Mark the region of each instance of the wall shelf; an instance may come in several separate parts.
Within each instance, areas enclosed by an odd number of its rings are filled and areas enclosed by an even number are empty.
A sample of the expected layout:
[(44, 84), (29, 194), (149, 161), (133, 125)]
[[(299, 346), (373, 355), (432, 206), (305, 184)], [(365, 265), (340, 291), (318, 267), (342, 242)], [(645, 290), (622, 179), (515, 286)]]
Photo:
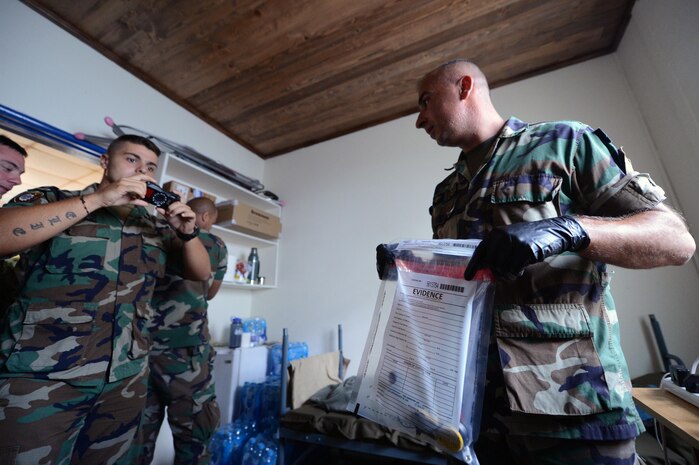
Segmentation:
[[(169, 181), (176, 181), (216, 196), (216, 203), (232, 200), (237, 200), (253, 207), (281, 217), (281, 207), (277, 202), (248, 190), (227, 179), (200, 166), (178, 157), (170, 153), (163, 153), (160, 158), (159, 168), (156, 178), (161, 185)], [(236, 261), (241, 259), (246, 261), (251, 248), (256, 246), (260, 259), (260, 275), (266, 278), (265, 285), (253, 285), (224, 280), (223, 285), (227, 288), (242, 290), (250, 290), (272, 289), (277, 287), (279, 240), (259, 237), (232, 229), (223, 224), (213, 225), (211, 232), (221, 238), (226, 244), (228, 251), (228, 265), (229, 273), (235, 269)]]

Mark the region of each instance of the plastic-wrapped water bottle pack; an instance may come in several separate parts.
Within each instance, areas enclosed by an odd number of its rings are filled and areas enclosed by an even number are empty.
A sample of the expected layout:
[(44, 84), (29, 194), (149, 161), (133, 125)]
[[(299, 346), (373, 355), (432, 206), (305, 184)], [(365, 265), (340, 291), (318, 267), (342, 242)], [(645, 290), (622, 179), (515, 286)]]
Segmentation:
[(272, 465), (276, 464), (278, 449), (278, 444), (273, 435), (277, 425), (267, 422), (267, 427), (259, 427), (255, 422), (236, 420), (235, 422), (225, 425), (218, 429), (213, 436), (210, 444), (211, 458), (211, 465)]
[(249, 421), (237, 420), (219, 428), (212, 437), (210, 445), (211, 457), (211, 461), (212, 465), (242, 465), (243, 449), (248, 440), (256, 433), (257, 429), (256, 421)]

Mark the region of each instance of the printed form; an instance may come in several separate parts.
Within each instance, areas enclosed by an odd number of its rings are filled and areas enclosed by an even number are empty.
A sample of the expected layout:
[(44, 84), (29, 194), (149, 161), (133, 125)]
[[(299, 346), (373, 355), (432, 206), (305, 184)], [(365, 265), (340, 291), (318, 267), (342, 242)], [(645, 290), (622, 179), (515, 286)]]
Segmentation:
[(356, 399), (356, 413), (375, 420), (384, 425), (416, 436), (444, 425), (458, 428), (460, 415), (473, 300), (478, 283), (463, 280), (466, 258), (456, 262), (453, 256), (441, 260), (432, 253), (430, 260), (421, 259), (411, 252), (407, 259), (396, 258), (398, 282), (382, 286), (369, 338), (358, 374), (361, 380)]
[(465, 293), (468, 282), (447, 277), (418, 273), (401, 273), (397, 291), (384, 340), (384, 349), (379, 363), (377, 397), (385, 407), (389, 407), (400, 418), (411, 418), (414, 411), (423, 408), (445, 424), (458, 424), (464, 375), (461, 360), (467, 346), (468, 332), (464, 330), (464, 324), (470, 313), (470, 305)]

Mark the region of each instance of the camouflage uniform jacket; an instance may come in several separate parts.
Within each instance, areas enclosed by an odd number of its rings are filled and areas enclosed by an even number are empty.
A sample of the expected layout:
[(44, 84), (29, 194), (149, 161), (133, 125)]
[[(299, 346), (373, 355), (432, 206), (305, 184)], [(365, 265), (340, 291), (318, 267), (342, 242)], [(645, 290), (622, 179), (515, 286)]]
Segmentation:
[[(617, 316), (609, 288), (609, 279), (605, 264), (589, 261), (574, 253), (565, 253), (528, 267), (522, 277), (512, 282), (499, 281), (496, 286), (493, 331), (500, 359), (499, 382), (504, 384), (509, 412), (505, 423), (511, 433), (570, 438), (599, 439), (627, 439), (636, 436), (644, 430), (633, 405), (627, 366), (621, 348)], [(622, 151), (614, 147), (604, 133), (577, 122), (556, 122), (528, 124), (511, 117), (495, 139), (476, 173), (470, 173), (466, 163), (466, 154), (462, 153), (451, 174), (436, 187), (431, 212), (434, 238), (481, 238), (494, 227), (525, 221), (533, 221), (568, 214), (615, 216), (652, 208), (664, 199), (664, 192), (646, 175), (633, 171)]]
[[(150, 302), (156, 279), (164, 274), (167, 249), (174, 235), (166, 222), (154, 218), (144, 207), (134, 207), (124, 222), (109, 208), (98, 209), (82, 220), (48, 241), (22, 252), (17, 268), (23, 277), (18, 298), (9, 308), (7, 317), (0, 330), (0, 378), (25, 377), (53, 379), (88, 385), (106, 381), (113, 382), (140, 373), (148, 352), (147, 320), (152, 312)], [(98, 185), (92, 185), (82, 191), (62, 191), (54, 187), (37, 188), (18, 195), (6, 207), (17, 207), (47, 203), (94, 192)], [(60, 216), (48, 221), (60, 222)]]
[(210, 336), (208, 327), (206, 295), (213, 281), (222, 280), (227, 268), (227, 250), (223, 241), (215, 235), (202, 231), (199, 236), (209, 254), (212, 274), (208, 281), (197, 281), (185, 280), (179, 276), (182, 266), (180, 257), (175, 254), (168, 258), (166, 274), (163, 278), (158, 280), (152, 303), (156, 314), (151, 321), (150, 331), (152, 335), (155, 349), (192, 347), (208, 343)]

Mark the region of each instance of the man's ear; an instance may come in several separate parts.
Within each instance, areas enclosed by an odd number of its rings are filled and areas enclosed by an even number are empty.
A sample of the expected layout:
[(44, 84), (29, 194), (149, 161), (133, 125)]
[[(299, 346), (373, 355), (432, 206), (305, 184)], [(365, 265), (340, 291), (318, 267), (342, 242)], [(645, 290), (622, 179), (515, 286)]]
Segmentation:
[(210, 215), (208, 211), (205, 211), (197, 215), (197, 219), (200, 227), (204, 227), (205, 230), (208, 225), (209, 225), (209, 221)]
[(474, 86), (474, 80), (470, 75), (465, 75), (460, 79), (459, 84), (460, 89), (459, 90), (459, 94), (462, 99), (464, 99), (468, 97)]
[(101, 168), (106, 170), (108, 165), (109, 159), (109, 155), (106, 153), (100, 157), (100, 164)]

